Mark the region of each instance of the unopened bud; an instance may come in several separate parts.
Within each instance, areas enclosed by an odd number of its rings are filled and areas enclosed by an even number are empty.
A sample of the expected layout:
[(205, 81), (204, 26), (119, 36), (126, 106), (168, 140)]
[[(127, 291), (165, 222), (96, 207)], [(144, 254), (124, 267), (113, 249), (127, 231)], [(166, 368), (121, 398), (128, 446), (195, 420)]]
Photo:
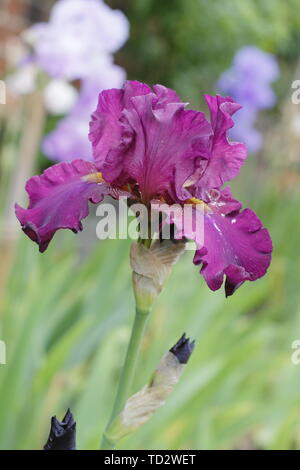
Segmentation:
[(161, 291), (165, 281), (172, 269), (172, 267), (177, 261), (184, 250), (185, 246), (184, 242), (174, 243), (168, 239), (162, 242), (156, 240), (150, 249), (139, 243), (133, 243), (131, 248), (130, 259), (131, 265), (133, 272), (133, 284), (137, 308), (141, 312), (148, 312), (152, 306), (154, 301)]
[(173, 391), (174, 387), (178, 382), (186, 364), (194, 348), (195, 342), (191, 342), (184, 334), (180, 339), (163, 357), (160, 362), (151, 379), (150, 383), (128, 399), (124, 409), (111, 425), (108, 431), (108, 437), (113, 441), (117, 441), (134, 431), (149, 420), (159, 407), (164, 405), (169, 394)]
[(44, 447), (44, 450), (76, 450), (76, 423), (71, 412), (68, 408), (67, 412), (62, 421), (59, 421), (56, 416), (52, 417), (51, 421), (51, 425), (50, 432), (47, 442)]
[(181, 364), (186, 364), (188, 361), (192, 353), (195, 346), (195, 341), (191, 341), (187, 338), (186, 337), (185, 333), (184, 333), (177, 343), (170, 349), (170, 352), (173, 353)]

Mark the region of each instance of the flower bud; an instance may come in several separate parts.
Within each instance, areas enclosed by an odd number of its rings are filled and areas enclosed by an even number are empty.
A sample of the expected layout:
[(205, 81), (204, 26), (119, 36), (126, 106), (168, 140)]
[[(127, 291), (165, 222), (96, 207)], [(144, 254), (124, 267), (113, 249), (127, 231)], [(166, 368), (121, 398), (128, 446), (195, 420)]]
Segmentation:
[(162, 358), (149, 383), (138, 392), (129, 398), (126, 403), (124, 410), (117, 417), (109, 428), (107, 435), (114, 443), (129, 434), (130, 434), (150, 419), (157, 409), (164, 405), (169, 394), (173, 391), (174, 387), (178, 382), (186, 364), (194, 348), (195, 342), (188, 339), (184, 334), (180, 339)]
[(195, 341), (191, 341), (187, 338), (186, 337), (185, 333), (184, 333), (177, 343), (170, 349), (170, 352), (173, 353), (181, 364), (186, 364), (188, 361), (192, 353), (195, 346)]
[(61, 422), (57, 420), (56, 416), (52, 417), (51, 421), (51, 425), (50, 432), (47, 442), (44, 447), (44, 450), (76, 450), (76, 423), (73, 418), (72, 412), (68, 409), (66, 414)]
[(172, 267), (177, 261), (184, 250), (185, 246), (184, 242), (174, 243), (168, 239), (162, 242), (156, 240), (149, 249), (140, 243), (133, 243), (131, 248), (130, 259), (131, 265), (133, 272), (133, 284), (137, 309), (141, 312), (148, 312), (152, 306), (154, 301), (161, 291), (165, 281), (171, 271)]

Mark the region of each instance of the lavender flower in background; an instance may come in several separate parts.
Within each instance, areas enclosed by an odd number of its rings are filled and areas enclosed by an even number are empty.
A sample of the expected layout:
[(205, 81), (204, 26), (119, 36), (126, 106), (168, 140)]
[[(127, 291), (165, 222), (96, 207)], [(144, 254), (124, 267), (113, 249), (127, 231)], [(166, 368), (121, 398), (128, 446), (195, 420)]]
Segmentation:
[(67, 117), (62, 119), (54, 130), (44, 138), (42, 145), (43, 152), (53, 161), (70, 161), (79, 157), (88, 160), (92, 160), (92, 147), (87, 137), (89, 129), (89, 125), (90, 117), (97, 105), (99, 90), (103, 90), (109, 87), (116, 88), (120, 87), (125, 80), (126, 76), (124, 69), (114, 64), (108, 64), (106, 70), (106, 74), (97, 73), (93, 76), (85, 79), (82, 83), (81, 89), (75, 105)]
[(120, 87), (124, 83), (126, 76), (124, 69), (114, 64), (111, 54), (121, 47), (128, 37), (128, 22), (123, 13), (117, 10), (112, 10), (100, 0), (60, 0), (53, 9), (49, 23), (36, 25), (34, 30), (37, 36), (37, 57), (41, 67), (54, 77), (60, 76), (81, 79), (81, 88), (78, 98), (68, 116), (59, 122), (55, 130), (44, 139), (42, 146), (44, 153), (51, 159), (55, 161), (70, 161), (80, 157), (88, 160), (92, 160), (92, 153), (91, 146), (86, 137), (88, 132), (90, 115), (96, 106), (99, 92), (107, 88)]
[(217, 83), (217, 87), (220, 92), (231, 96), (240, 103), (243, 107), (234, 118), (235, 125), (230, 134), (231, 138), (243, 141), (247, 146), (249, 151), (253, 153), (259, 151), (262, 145), (262, 134), (254, 127), (258, 112), (264, 109), (273, 107), (276, 102), (276, 96), (270, 84), (277, 79), (279, 75), (279, 68), (275, 57), (254, 46), (245, 46), (238, 50), (234, 58), (232, 67), (224, 72)]
[(35, 60), (38, 66), (51, 77), (70, 80), (81, 79), (91, 75), (97, 65), (101, 67), (104, 58), (111, 55), (121, 48), (128, 38), (129, 30), (129, 24), (124, 14), (118, 10), (113, 10), (101, 0), (59, 0), (53, 7), (48, 23), (39, 23), (31, 27), (27, 33), (27, 39), (33, 48)]
[[(54, 115), (67, 115), (58, 124), (55, 130), (50, 133), (43, 141), (42, 146), (44, 153), (51, 159), (55, 161), (69, 161), (79, 157), (88, 160), (92, 158), (91, 146), (87, 138), (90, 115), (96, 107), (99, 92), (107, 88), (121, 88), (126, 78), (124, 69), (114, 64), (112, 54), (122, 47), (128, 38), (129, 32), (129, 24), (127, 19), (121, 11), (112, 9), (101, 0), (59, 0), (54, 4), (48, 23), (38, 23), (32, 26), (21, 35), (27, 48), (23, 58), (18, 62), (16, 73), (10, 76), (8, 80), (10, 91), (14, 94), (24, 94), (31, 93), (37, 88), (38, 76), (42, 74), (44, 86), (43, 90), (45, 107), (48, 113)], [(80, 80), (81, 85), (79, 91), (71, 84), (75, 80)]]

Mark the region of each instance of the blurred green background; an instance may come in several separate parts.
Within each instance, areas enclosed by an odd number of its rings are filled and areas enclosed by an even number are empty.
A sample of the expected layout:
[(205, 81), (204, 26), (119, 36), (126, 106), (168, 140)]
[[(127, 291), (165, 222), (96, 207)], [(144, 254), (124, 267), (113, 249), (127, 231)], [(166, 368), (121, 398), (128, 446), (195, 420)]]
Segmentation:
[[(129, 78), (170, 86), (193, 105), (205, 111), (201, 94), (213, 92), (218, 77), (230, 64), (236, 50), (243, 45), (253, 44), (276, 55), (280, 63), (281, 75), (275, 86), (279, 100), (276, 108), (262, 115), (260, 124), (265, 133), (264, 149), (257, 155), (251, 156), (234, 185), (234, 195), (256, 211), (270, 231), (274, 242), (274, 258), (268, 273), (262, 280), (244, 285), (230, 299), (225, 299), (223, 291), (211, 292), (192, 264), (192, 252), (187, 252), (176, 267), (152, 313), (143, 342), (134, 391), (146, 383), (163, 353), (176, 342), (184, 331), (198, 343), (179, 385), (165, 406), (137, 433), (119, 444), (123, 449), (292, 449), (300, 447), (300, 367), (291, 362), (292, 342), (300, 337), (299, 255), (300, 251), (299, 189), (300, 169), (299, 137), (290, 131), (290, 117), (299, 111), (291, 102), (291, 82), (297, 75), (300, 46), (300, 0), (258, 0), (217, 0), (210, 2), (203, 0), (112, 0), (107, 3), (124, 11), (131, 23), (131, 37), (115, 60), (126, 69)], [(1, 116), (0, 193), (2, 238), (0, 268), (0, 338), (7, 344), (7, 365), (0, 365), (0, 449), (39, 449), (45, 443), (52, 414), (62, 418), (67, 407), (71, 407), (78, 425), (78, 447), (82, 449), (97, 448), (111, 408), (133, 318), (134, 302), (130, 284), (129, 241), (95, 241), (93, 216), (85, 225), (90, 229), (76, 237), (71, 233), (58, 233), (44, 255), (38, 253), (37, 246), (19, 232), (16, 238), (9, 237), (5, 228), (8, 216), (6, 209), (10, 186), (19, 159), (18, 148), (21, 132), (14, 109), (14, 120)], [(35, 165), (37, 174), (49, 163), (40, 153)], [(25, 115), (24, 103), (18, 113)]]

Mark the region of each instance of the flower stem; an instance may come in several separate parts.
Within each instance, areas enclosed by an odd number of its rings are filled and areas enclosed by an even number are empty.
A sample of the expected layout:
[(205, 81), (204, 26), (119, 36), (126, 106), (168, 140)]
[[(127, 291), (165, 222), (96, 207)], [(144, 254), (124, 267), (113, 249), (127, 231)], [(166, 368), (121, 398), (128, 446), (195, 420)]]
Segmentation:
[(114, 419), (123, 409), (129, 394), (135, 372), (139, 348), (148, 316), (149, 312), (141, 311), (137, 309), (129, 343), (125, 360), (120, 378), (112, 413), (104, 434), (101, 446), (101, 449), (112, 449), (115, 447), (116, 443), (109, 438), (109, 428)]

